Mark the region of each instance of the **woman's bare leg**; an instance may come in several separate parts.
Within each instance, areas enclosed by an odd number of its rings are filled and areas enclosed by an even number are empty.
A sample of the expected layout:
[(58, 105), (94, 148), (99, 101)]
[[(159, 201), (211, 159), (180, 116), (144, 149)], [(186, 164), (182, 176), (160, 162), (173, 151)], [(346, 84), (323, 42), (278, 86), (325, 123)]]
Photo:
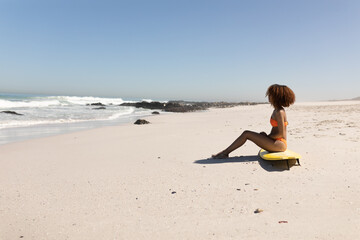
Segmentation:
[(240, 147), (248, 140), (250, 140), (260, 147), (269, 151), (285, 151), (286, 147), (284, 143), (280, 141), (276, 141), (267, 136), (254, 132), (246, 130), (232, 143), (229, 147), (215, 155), (211, 156), (214, 158), (228, 158), (229, 154), (233, 151)]

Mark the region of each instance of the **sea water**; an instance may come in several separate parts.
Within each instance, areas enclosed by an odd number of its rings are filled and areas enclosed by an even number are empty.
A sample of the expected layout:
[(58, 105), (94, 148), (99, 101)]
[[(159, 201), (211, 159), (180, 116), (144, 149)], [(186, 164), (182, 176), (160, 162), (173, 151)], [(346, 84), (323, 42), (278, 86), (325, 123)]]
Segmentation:
[[(128, 100), (126, 101), (121, 98), (108, 98), (88, 96), (84, 97), (78, 96), (47, 96), (16, 94), (0, 94), (0, 144), (2, 144), (34, 138), (53, 135), (104, 126), (115, 125), (129, 122), (139, 118), (151, 115), (152, 111), (144, 109), (139, 109), (132, 107), (120, 106), (120, 104), (127, 102), (135, 102), (138, 100)], [(94, 106), (93, 103), (100, 103), (104, 104), (105, 109), (96, 109), (102, 106)], [(12, 111), (22, 115), (3, 113), (3, 111)]]

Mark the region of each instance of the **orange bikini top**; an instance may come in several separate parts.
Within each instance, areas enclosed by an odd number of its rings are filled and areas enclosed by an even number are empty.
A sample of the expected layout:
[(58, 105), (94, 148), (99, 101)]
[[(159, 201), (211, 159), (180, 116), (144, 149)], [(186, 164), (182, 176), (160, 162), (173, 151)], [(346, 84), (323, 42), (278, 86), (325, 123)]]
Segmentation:
[[(271, 118), (270, 117), (270, 122), (272, 127), (277, 127), (278, 125), (278, 123), (275, 119)], [(288, 124), (288, 122), (286, 121), (284, 123), (286, 127)]]

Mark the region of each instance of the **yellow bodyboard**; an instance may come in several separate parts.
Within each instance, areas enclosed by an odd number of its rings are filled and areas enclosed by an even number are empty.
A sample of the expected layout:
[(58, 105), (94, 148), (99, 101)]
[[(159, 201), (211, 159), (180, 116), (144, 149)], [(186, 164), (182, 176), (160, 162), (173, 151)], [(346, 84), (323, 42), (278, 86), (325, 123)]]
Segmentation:
[(259, 153), (259, 155), (262, 159), (267, 160), (285, 160), (296, 159), (300, 159), (301, 157), (301, 155), (297, 153), (290, 150), (286, 150), (285, 152), (269, 152), (263, 149), (261, 149)]

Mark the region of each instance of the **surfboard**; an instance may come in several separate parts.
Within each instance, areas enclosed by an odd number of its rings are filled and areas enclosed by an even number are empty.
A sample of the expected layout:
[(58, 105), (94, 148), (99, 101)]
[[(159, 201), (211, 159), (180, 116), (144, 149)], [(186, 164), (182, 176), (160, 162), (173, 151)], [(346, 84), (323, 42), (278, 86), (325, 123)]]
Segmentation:
[(269, 152), (263, 149), (262, 148), (259, 152), (259, 156), (263, 159), (265, 160), (272, 161), (287, 160), (288, 169), (289, 169), (289, 162), (288, 160), (296, 160), (299, 166), (300, 164), (299, 160), (301, 157), (301, 155), (288, 149), (286, 151), (282, 152)]

